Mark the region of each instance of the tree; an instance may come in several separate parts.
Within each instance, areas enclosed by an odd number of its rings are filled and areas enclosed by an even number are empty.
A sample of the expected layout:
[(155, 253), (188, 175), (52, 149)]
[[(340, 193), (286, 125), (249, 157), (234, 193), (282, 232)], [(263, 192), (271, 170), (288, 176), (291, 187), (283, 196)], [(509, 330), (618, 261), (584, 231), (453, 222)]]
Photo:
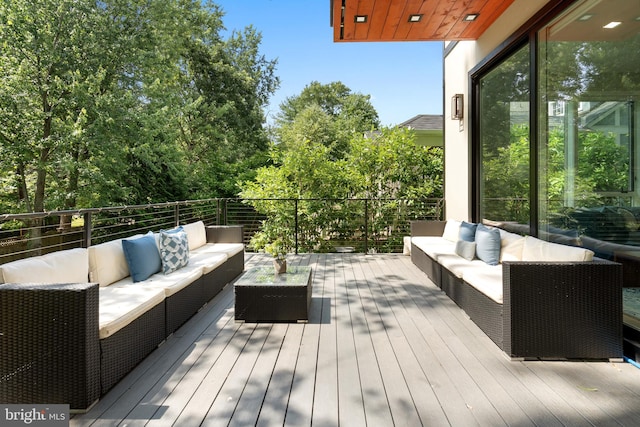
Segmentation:
[(284, 142), (288, 139), (278, 131), (285, 131), (294, 124), (299, 115), (314, 106), (319, 109), (330, 118), (332, 123), (331, 151), (333, 158), (338, 159), (343, 157), (346, 153), (350, 137), (355, 133), (363, 133), (379, 128), (378, 114), (370, 102), (370, 96), (354, 93), (341, 82), (334, 82), (324, 85), (315, 81), (305, 87), (299, 95), (287, 98), (280, 104), (280, 111), (276, 117), (277, 135), (280, 142)]
[(242, 32), (235, 31), (226, 42), (205, 43), (195, 40), (187, 40), (187, 52), (188, 74), (185, 80), (185, 92), (195, 101), (180, 122), (181, 139), (188, 154), (189, 168), (192, 172), (189, 186), (197, 196), (209, 197), (213, 194), (220, 196), (235, 196), (237, 192), (235, 178), (239, 172), (254, 169), (256, 165), (264, 165), (265, 153), (268, 147), (268, 139), (263, 125), (265, 121), (263, 109), (279, 84), (279, 79), (274, 75), (276, 62), (268, 60), (258, 52), (262, 36), (252, 27), (248, 27)]
[(292, 121), (283, 123), (278, 130), (281, 139), (273, 145), (270, 154), (272, 165), (259, 169), (255, 180), (243, 182), (241, 196), (249, 200), (257, 211), (267, 216), (262, 229), (252, 240), (253, 249), (262, 249), (274, 241), (293, 237), (297, 214), (298, 246), (301, 251), (318, 251), (329, 250), (329, 239), (351, 238), (365, 232), (363, 217), (366, 200), (343, 200), (372, 198), (383, 202), (370, 207), (367, 235), (382, 236), (390, 225), (386, 220), (389, 212), (397, 212), (400, 208), (395, 198), (442, 197), (442, 152), (440, 148), (416, 146), (413, 132), (406, 129), (383, 129), (374, 137), (365, 137), (362, 132), (355, 131), (350, 133), (342, 156), (336, 156), (336, 140), (342, 137), (338, 126), (347, 121), (336, 117), (316, 103), (311, 103), (298, 111)]
[(255, 164), (265, 160), (259, 153), (267, 148), (261, 109), (277, 86), (274, 61), (268, 61), (257, 53), (261, 35), (251, 28), (236, 33), (227, 41), (221, 40), (222, 14), (216, 5), (206, 2), (175, 0), (49, 0), (37, 1), (16, 0), (0, 4), (0, 149), (3, 182), (14, 195), (14, 209), (25, 211), (174, 200), (194, 195), (213, 195), (233, 191), (233, 177), (223, 184), (220, 178), (243, 169), (237, 163)]

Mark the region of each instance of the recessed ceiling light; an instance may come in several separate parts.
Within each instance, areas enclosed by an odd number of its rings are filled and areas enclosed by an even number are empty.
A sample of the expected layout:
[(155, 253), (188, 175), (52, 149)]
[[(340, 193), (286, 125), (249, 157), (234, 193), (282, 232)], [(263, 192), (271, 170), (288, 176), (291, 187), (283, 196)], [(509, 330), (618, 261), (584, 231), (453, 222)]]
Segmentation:
[(603, 26), (603, 28), (610, 29), (616, 28), (617, 26), (621, 25), (621, 22), (615, 21), (613, 21), (607, 24), (608, 25)]
[(580, 21), (587, 21), (591, 19), (594, 15), (592, 14), (584, 14), (577, 20)]
[(475, 13), (471, 14), (467, 14), (463, 19), (463, 21), (471, 22), (476, 20), (479, 16), (479, 13)]
[(367, 21), (367, 15), (355, 15), (354, 22), (357, 23), (366, 23)]
[(409, 22), (420, 22), (423, 16), (423, 14), (411, 14), (413, 15), (409, 15)]

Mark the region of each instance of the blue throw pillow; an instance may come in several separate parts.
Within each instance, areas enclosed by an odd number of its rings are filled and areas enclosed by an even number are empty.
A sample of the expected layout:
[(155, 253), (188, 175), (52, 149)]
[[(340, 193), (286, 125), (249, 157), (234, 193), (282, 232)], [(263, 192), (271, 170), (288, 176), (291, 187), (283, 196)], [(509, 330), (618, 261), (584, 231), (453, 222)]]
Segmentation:
[(471, 242), (475, 242), (475, 235), (477, 227), (477, 224), (462, 221), (460, 226), (459, 239), (464, 241)]
[(134, 282), (139, 282), (145, 280), (152, 275), (160, 271), (162, 266), (159, 250), (153, 233), (149, 232), (145, 236), (133, 239), (123, 239), (122, 244), (125, 257), (129, 268), (130, 274)]
[(183, 232), (184, 230), (183, 226), (178, 226), (172, 229), (166, 230), (161, 230), (161, 234), (162, 232), (167, 233), (176, 233)]
[(489, 228), (481, 224), (478, 224), (475, 235), (476, 251), (476, 257), (490, 265), (499, 265), (501, 243), (499, 229), (495, 228)]

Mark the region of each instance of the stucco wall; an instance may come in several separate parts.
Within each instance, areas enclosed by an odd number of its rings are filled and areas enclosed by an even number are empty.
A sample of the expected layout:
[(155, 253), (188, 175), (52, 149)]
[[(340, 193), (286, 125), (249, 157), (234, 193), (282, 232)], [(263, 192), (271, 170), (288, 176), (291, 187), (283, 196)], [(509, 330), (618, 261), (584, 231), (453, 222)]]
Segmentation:
[[(471, 160), (469, 148), (470, 144), (469, 133), (470, 129), (469, 116), (469, 72), (527, 21), (549, 1), (539, 0), (516, 0), (478, 41), (459, 42), (444, 60), (445, 140), (445, 183), (446, 217), (458, 219), (468, 220), (470, 213), (470, 164)], [(464, 120), (451, 120), (450, 101), (452, 96), (458, 93), (464, 94)]]

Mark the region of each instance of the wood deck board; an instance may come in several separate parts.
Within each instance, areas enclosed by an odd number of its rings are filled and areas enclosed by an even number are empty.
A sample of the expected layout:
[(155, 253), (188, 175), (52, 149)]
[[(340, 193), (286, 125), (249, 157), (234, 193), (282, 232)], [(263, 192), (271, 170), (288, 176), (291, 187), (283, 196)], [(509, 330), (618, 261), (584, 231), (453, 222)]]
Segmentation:
[(392, 417), (378, 363), (370, 333), (370, 326), (367, 321), (358, 284), (364, 282), (357, 260), (347, 259), (349, 266), (345, 272), (347, 280), (345, 284), (348, 288), (350, 299), (353, 303), (350, 307), (355, 347), (357, 357), (361, 391), (366, 420), (369, 425), (393, 425)]
[(357, 319), (358, 313), (352, 313), (352, 309), (357, 309), (356, 295), (351, 286), (354, 282), (352, 267), (348, 260), (340, 257), (336, 264), (337, 271), (334, 277), (336, 282), (335, 287), (336, 294), (335, 307), (337, 329), (336, 333), (337, 347), (338, 391), (339, 402), (338, 407), (338, 424), (356, 427), (366, 426), (366, 416), (364, 400), (362, 393), (362, 382), (360, 374), (360, 366), (354, 333), (354, 319)]
[[(262, 426), (289, 425), (295, 426), (318, 425), (378, 426), (409, 425), (541, 425), (640, 425), (640, 370), (627, 363), (585, 362), (510, 361), (478, 327), (421, 272), (402, 255), (316, 254), (291, 256), (290, 265), (310, 265), (313, 269), (313, 297), (308, 324), (235, 323), (233, 316), (233, 287), (228, 286), (85, 414), (72, 417), (71, 426), (257, 425)], [(247, 267), (270, 264), (268, 256), (247, 254)]]

